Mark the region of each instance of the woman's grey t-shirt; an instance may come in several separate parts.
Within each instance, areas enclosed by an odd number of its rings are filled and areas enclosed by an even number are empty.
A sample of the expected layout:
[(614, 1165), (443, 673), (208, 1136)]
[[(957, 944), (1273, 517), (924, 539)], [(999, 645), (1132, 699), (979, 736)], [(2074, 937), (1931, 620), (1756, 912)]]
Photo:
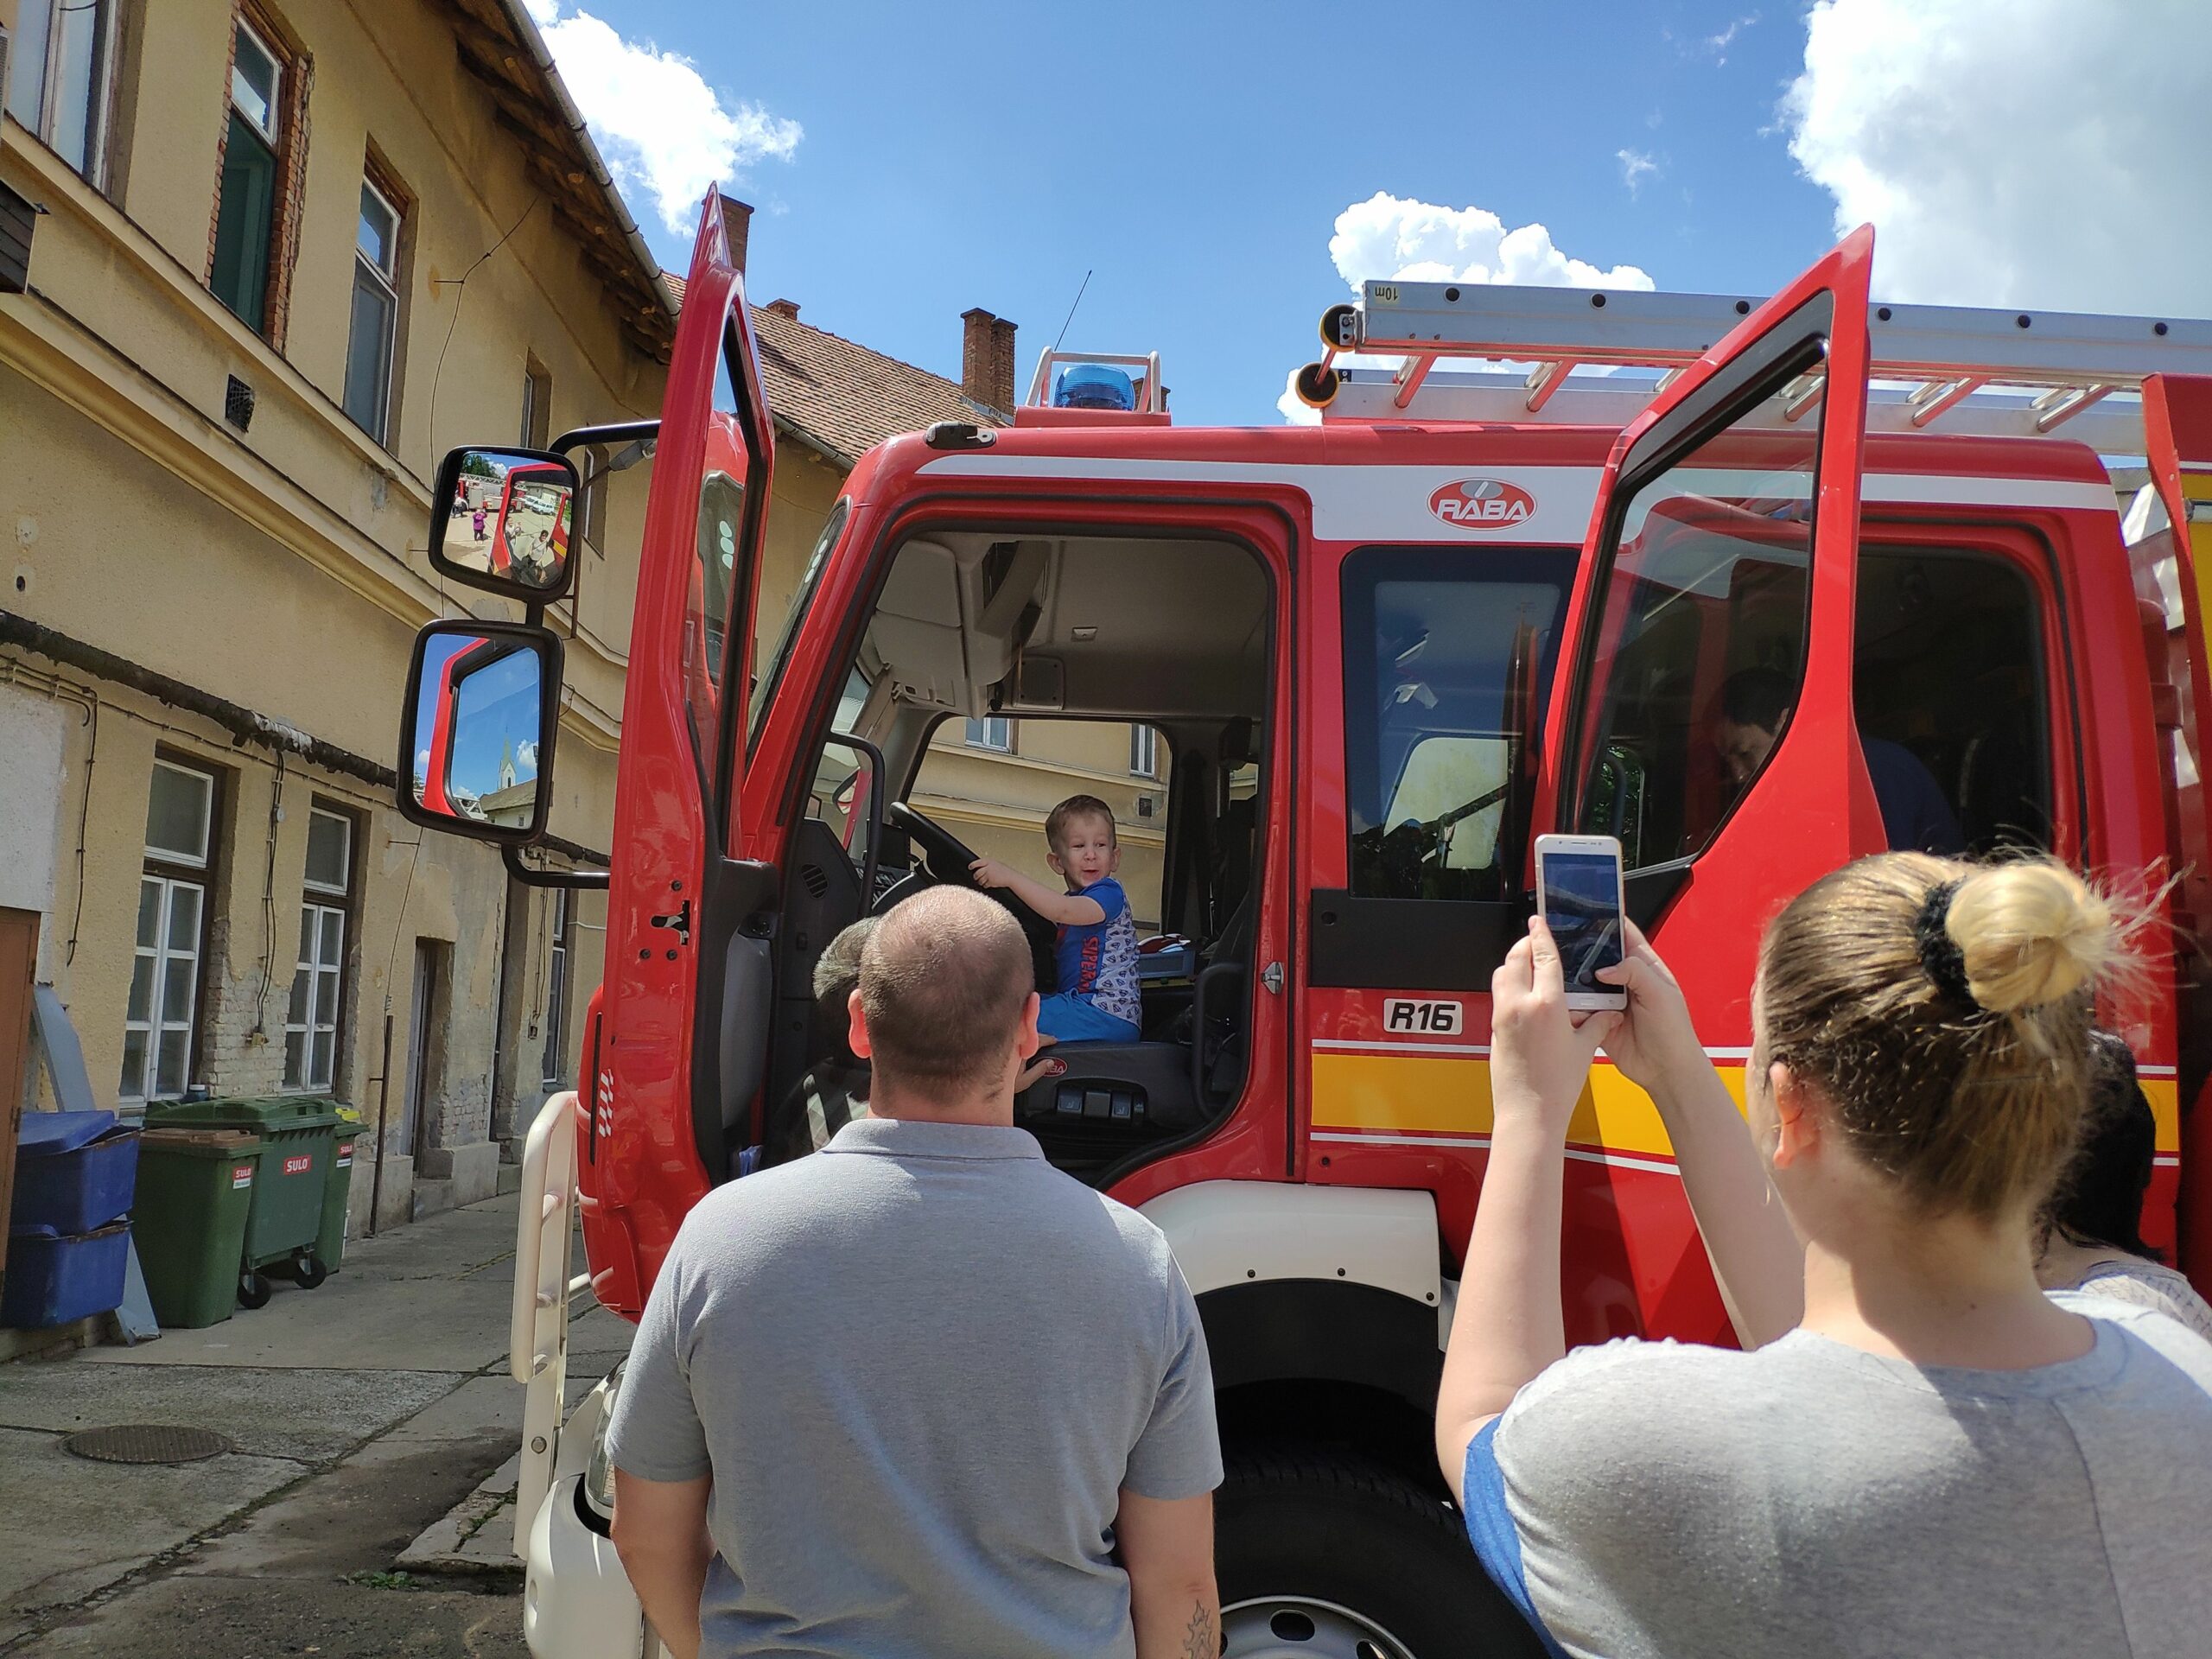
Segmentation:
[(1193, 1300), (1163, 1236), (1151, 1222), (1049, 1166), (1033, 1135), (1016, 1128), (863, 1118), (846, 1125), (823, 1151), (718, 1188), (687, 1217), (641, 1319), (608, 1433), (612, 1461), (625, 1473), (666, 1482), (713, 1476), (709, 1527), (716, 1548), (701, 1605), (705, 1659), (741, 1655), (1119, 1659), (1134, 1652), (1127, 1577), (1110, 1556), (1120, 1490), (1173, 1500), (1211, 1491), (1223, 1478), (1207, 1353)]
[(1560, 1653), (1617, 1659), (1786, 1655), (1796, 1659), (1988, 1655), (2013, 1659), (2179, 1659), (2212, 1650), (2212, 1348), (2164, 1317), (2063, 1292), (2053, 1300), (2094, 1319), (2094, 1345), (2080, 1359), (2018, 1372), (1921, 1368), (1799, 1331), (1754, 1353), (1627, 1339), (1573, 1353), (1525, 1388), (1470, 1449), (1465, 1519), (1483, 1564)]

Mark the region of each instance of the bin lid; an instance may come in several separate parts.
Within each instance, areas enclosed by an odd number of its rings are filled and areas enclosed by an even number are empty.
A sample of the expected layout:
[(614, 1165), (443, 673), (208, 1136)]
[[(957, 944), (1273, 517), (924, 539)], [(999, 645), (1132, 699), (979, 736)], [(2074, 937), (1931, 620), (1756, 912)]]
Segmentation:
[(324, 1096), (282, 1096), (264, 1097), (225, 1097), (196, 1102), (167, 1101), (148, 1103), (147, 1122), (148, 1128), (226, 1128), (252, 1130), (266, 1135), (285, 1131), (329, 1128), (340, 1122), (333, 1100)]
[(249, 1131), (238, 1129), (178, 1127), (149, 1129), (143, 1133), (143, 1146), (149, 1149), (207, 1149), (226, 1155), (237, 1155), (258, 1150), (261, 1143), (258, 1137)]
[(111, 1111), (97, 1109), (76, 1111), (26, 1111), (22, 1116), (19, 1138), (19, 1151), (25, 1157), (54, 1156), (79, 1150), (118, 1128), (117, 1115)]

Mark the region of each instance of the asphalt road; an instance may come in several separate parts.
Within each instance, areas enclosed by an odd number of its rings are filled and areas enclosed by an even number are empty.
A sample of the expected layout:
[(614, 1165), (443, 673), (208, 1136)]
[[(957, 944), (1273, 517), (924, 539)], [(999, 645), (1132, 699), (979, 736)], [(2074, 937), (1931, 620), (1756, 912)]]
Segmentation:
[[(0, 1366), (0, 1655), (8, 1659), (270, 1659), (302, 1654), (348, 1659), (423, 1655), (524, 1659), (518, 1562), (504, 1573), (430, 1577), (396, 1570), (397, 1557), (518, 1449), (523, 1390), (504, 1375), (514, 1204), (512, 1198), (406, 1226), (357, 1246), (343, 1270), (315, 1293), (280, 1285), (269, 1307), (130, 1350), (97, 1349), (60, 1361)], [(224, 1432), (235, 1449), (202, 1461), (170, 1466), (90, 1462), (67, 1451), (63, 1437), (79, 1428), (125, 1422), (200, 1425)], [(572, 1395), (626, 1347), (629, 1328), (594, 1308), (572, 1326)]]

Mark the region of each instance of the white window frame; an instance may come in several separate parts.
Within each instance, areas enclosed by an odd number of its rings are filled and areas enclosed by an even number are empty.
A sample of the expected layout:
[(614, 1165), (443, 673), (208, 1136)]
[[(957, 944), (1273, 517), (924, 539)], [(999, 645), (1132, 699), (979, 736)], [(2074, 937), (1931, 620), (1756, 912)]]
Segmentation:
[(557, 1087), (564, 1074), (566, 1058), (566, 1020), (571, 944), (569, 932), (574, 918), (572, 893), (567, 889), (554, 889), (552, 895), (545, 1042), (541, 1065), (541, 1083), (546, 1087)]
[(981, 719), (966, 719), (963, 728), (963, 743), (968, 747), (988, 753), (1009, 753), (1013, 752), (1012, 721), (1008, 716), (987, 716)]
[[(363, 271), (383, 294), (389, 306), (380, 347), (383, 357), (379, 378), (380, 397), (374, 423), (363, 427), (379, 444), (389, 442), (396, 348), (400, 303), (396, 278), (399, 244), (404, 225), (404, 210), (365, 174), (362, 181), (362, 190), (390, 215), (390, 230), (385, 242), (388, 267), (372, 260), (360, 246), (358, 210), (354, 250), (358, 274)], [(349, 304), (349, 333), (345, 379), (351, 381), (357, 341), (353, 337), (351, 308)]]
[[(219, 785), (213, 773), (157, 757), (153, 766), (194, 779), (204, 785), (207, 810), (201, 825), (200, 850), (196, 854), (143, 842), (140, 877), (141, 910), (148, 887), (158, 890), (153, 944), (134, 944), (133, 972), (141, 960), (149, 963), (149, 988), (145, 1018), (132, 1019), (126, 1006), (124, 1071), (118, 1083), (118, 1099), (130, 1103), (178, 1097), (190, 1084), (196, 1033), (197, 999), (206, 947), (209, 881), (175, 872), (206, 872), (212, 859)], [(186, 1074), (172, 1090), (160, 1087), (160, 1058), (162, 1036), (181, 1032), (184, 1037)], [(174, 946), (170, 936), (178, 893), (192, 892), (197, 916), (190, 950)], [(188, 962), (184, 1006), (181, 1011), (165, 1005), (171, 964)], [(129, 1037), (135, 1033), (144, 1039), (135, 1077), (129, 1069)], [(152, 779), (149, 779), (149, 812), (151, 809)]]
[[(31, 0), (19, 11), (15, 38), (0, 30), (0, 42), (6, 46), (5, 82), (0, 82), (0, 101), (45, 145), (62, 155), (55, 142), (54, 124), (59, 114), (59, 57), (65, 35), (64, 8), (82, 14), (88, 0)], [(72, 168), (99, 188), (104, 185), (111, 124), (118, 0), (92, 0), (93, 27), (98, 30), (90, 82), (86, 92), (88, 129), (83, 167)], [(30, 119), (23, 120), (10, 91), (25, 52), (34, 49), (40, 63), (36, 106)], [(29, 7), (38, 7), (43, 21), (35, 49), (26, 47), (23, 38), (31, 35), (27, 22)]]
[(238, 101), (235, 37), (229, 82), (226, 90), (230, 108), (240, 116), (274, 150), (280, 150), (284, 79), (286, 65), (284, 58), (242, 14), (234, 19), (235, 34), (251, 41), (272, 66), (269, 106), (270, 120), (264, 126)]
[(1133, 723), (1130, 728), (1130, 757), (1129, 768), (1131, 775), (1156, 781), (1158, 778), (1157, 760), (1157, 730), (1146, 723)]
[[(525, 358), (519, 442), (524, 448), (543, 448), (551, 435), (550, 410), (552, 392), (552, 375), (532, 358)], [(540, 434), (538, 416), (542, 411), (546, 416), (544, 433)]]
[[(295, 990), (305, 975), (304, 1020), (290, 1020), (290, 1004), (287, 1006), (284, 1087), (288, 1091), (325, 1093), (334, 1086), (338, 1025), (346, 995), (345, 962), (350, 914), (354, 823), (348, 816), (318, 807), (311, 809), (310, 820), (324, 817), (341, 825), (346, 837), (342, 881), (335, 885), (303, 877), (302, 948), (296, 963)], [(316, 1039), (329, 1037), (328, 1063), (318, 1076)], [(299, 1038), (300, 1066), (296, 1075), (291, 1068), (292, 1040)], [(325, 974), (334, 976), (328, 995), (324, 995)], [(336, 920), (336, 938), (331, 938), (328, 923)]]

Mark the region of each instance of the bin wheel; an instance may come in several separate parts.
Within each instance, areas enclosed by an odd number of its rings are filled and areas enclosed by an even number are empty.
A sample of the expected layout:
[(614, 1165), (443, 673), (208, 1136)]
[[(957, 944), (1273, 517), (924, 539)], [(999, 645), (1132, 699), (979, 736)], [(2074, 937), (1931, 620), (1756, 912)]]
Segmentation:
[(240, 1274), (238, 1287), (238, 1299), (240, 1305), (250, 1310), (259, 1309), (267, 1304), (272, 1295), (272, 1287), (269, 1279), (258, 1271), (246, 1271)]
[(293, 1276), (296, 1284), (302, 1289), (312, 1290), (324, 1283), (329, 1275), (328, 1267), (319, 1256), (310, 1252), (305, 1252), (295, 1257), (292, 1265)]

